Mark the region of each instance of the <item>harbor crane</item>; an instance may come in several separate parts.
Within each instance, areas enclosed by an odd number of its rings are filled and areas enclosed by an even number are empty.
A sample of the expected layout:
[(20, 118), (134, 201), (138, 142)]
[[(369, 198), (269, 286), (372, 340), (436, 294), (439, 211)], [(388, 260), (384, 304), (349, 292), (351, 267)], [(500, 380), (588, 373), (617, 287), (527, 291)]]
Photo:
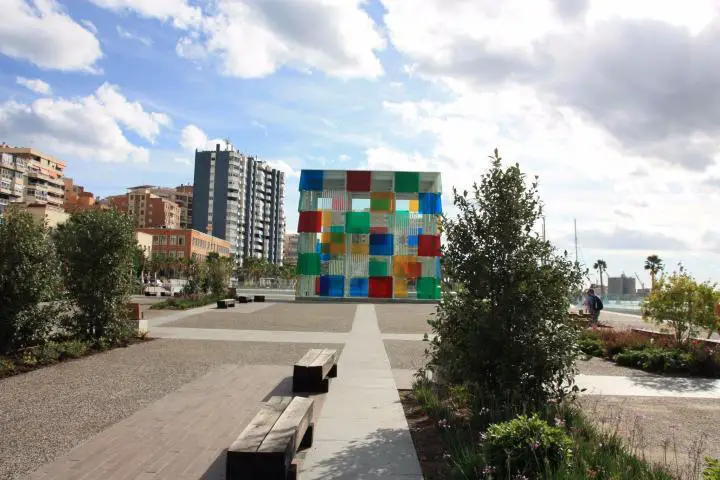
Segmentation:
[(640, 284), (643, 291), (644, 289), (645, 291), (645, 286), (643, 281), (640, 278), (636, 272), (635, 271), (635, 276)]

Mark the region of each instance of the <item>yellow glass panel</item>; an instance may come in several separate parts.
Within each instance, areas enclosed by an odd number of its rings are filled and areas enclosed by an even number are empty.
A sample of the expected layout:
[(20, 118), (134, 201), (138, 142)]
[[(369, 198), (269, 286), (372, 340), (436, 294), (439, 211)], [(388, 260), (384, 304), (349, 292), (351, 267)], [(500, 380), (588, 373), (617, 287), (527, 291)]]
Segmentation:
[(397, 277), (405, 277), (407, 276), (409, 257), (400, 255), (393, 257), (393, 275)]
[(332, 225), (333, 216), (333, 212), (331, 211), (323, 211), (322, 214), (322, 225), (324, 230), (326, 226), (329, 229)]
[(403, 278), (399, 278), (395, 277), (393, 282), (394, 286), (394, 294), (395, 298), (404, 298), (408, 297), (408, 291), (407, 280)]
[(410, 201), (409, 199), (409, 211), (412, 212), (418, 212), (419, 208), (419, 200), (415, 199), (411, 199)]
[(351, 247), (351, 253), (353, 254), (364, 255), (368, 255), (369, 253), (369, 244), (352, 244)]
[(322, 233), (321, 234), (321, 243), (326, 244), (332, 243), (331, 242), (331, 232), (324, 232)]
[(345, 253), (345, 244), (343, 243), (334, 243), (330, 244), (330, 254), (333, 255), (341, 255)]

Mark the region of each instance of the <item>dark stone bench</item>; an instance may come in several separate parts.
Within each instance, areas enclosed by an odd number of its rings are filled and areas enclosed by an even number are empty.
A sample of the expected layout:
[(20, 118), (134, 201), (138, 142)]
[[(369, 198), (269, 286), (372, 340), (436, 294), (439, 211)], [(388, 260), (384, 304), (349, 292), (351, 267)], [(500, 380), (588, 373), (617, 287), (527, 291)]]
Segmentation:
[(254, 298), (254, 302), (265, 302), (265, 295), (255, 295)]
[(294, 365), (293, 372), (293, 392), (300, 392), (325, 393), (329, 391), (329, 379), (337, 376), (337, 350), (331, 349), (311, 349)]
[(301, 397), (284, 397), (274, 396), (266, 403), (227, 451), (226, 468), (226, 480), (287, 480), (295, 478), (296, 470), (292, 462), (297, 451), (301, 448), (307, 448), (312, 445), (314, 428), (313, 419), (313, 399)]
[(251, 303), (253, 302), (253, 298), (249, 296), (242, 296), (242, 295), (237, 297), (237, 301), (240, 303)]
[(235, 299), (230, 298), (228, 299), (217, 300), (217, 308), (220, 309), (226, 309), (229, 307), (235, 307)]

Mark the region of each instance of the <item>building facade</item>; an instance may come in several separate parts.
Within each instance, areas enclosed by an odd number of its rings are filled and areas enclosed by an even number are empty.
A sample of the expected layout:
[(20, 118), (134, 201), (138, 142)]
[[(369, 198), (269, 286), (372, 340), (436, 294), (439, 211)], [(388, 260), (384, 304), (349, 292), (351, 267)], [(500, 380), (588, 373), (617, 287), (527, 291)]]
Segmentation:
[(100, 205), (96, 203), (95, 196), (90, 192), (85, 191), (84, 187), (74, 184), (72, 178), (64, 177), (64, 210), (71, 213), (73, 212), (100, 208)]
[(440, 259), (441, 174), (433, 172), (415, 172), (303, 170), (301, 174), (298, 233), (298, 281), (295, 293), (299, 297), (345, 297), (432, 300), (440, 299), (441, 268)]
[(152, 193), (152, 187), (148, 186), (131, 187), (126, 195), (109, 196), (105, 201), (108, 205), (118, 210), (129, 214), (133, 218), (136, 228), (163, 228), (176, 229), (181, 228), (182, 209), (177, 203)]
[(5, 153), (13, 156), (17, 166), (17, 159), (21, 159), (27, 168), (23, 199), (26, 203), (46, 203), (63, 209), (64, 197), (64, 175), (65, 163), (41, 152), (32, 148), (20, 147), (13, 147), (6, 145), (0, 145), (0, 153)]
[(289, 234), (285, 234), (284, 238), (283, 251), (283, 263), (285, 264), (296, 265), (297, 263), (298, 254), (297, 250), (298, 246), (298, 233), (291, 233)]
[(32, 215), (36, 222), (43, 224), (50, 230), (56, 229), (58, 225), (65, 223), (71, 215), (62, 208), (45, 202), (38, 202), (36, 203), (27, 203), (23, 204), (22, 209), (28, 212)]
[(175, 203), (180, 207), (180, 211), (179, 228), (192, 228), (192, 209), (193, 187), (190, 185), (182, 185), (175, 187), (164, 187), (145, 185), (144, 186), (134, 187), (129, 190), (146, 190), (151, 194)]
[(0, 153), (0, 215), (7, 208), (10, 203), (20, 202), (24, 202), (24, 196), (27, 168), (27, 164), (25, 159), (8, 153)]
[(230, 256), (230, 246), (229, 242), (195, 230), (189, 229), (147, 228), (139, 228), (135, 231), (142, 233), (152, 235), (152, 256), (164, 255), (179, 259), (179, 260), (192, 258), (198, 260), (202, 260), (210, 253), (214, 252), (222, 257), (226, 257)]
[(219, 143), (214, 151), (196, 151), (193, 192), (192, 225), (194, 229), (227, 240), (231, 246), (231, 252), (240, 262), (247, 257), (263, 258), (272, 263), (281, 264), (285, 221), (283, 206), (284, 194), (284, 173), (255, 158), (231, 149), (221, 150)]

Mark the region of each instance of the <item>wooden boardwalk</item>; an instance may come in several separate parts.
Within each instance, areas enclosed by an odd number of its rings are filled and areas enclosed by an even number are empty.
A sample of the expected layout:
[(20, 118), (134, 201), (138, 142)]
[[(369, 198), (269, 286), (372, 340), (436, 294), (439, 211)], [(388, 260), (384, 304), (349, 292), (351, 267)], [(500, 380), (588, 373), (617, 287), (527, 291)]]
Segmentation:
[(262, 403), (273, 395), (290, 395), (292, 368), (284, 366), (257, 366), (221, 365), (211, 370), (207, 374), (171, 393), (153, 404), (110, 427), (64, 455), (47, 464), (32, 474), (29, 479), (62, 480), (204, 479), (215, 480), (225, 479), (225, 451), (258, 411)]

